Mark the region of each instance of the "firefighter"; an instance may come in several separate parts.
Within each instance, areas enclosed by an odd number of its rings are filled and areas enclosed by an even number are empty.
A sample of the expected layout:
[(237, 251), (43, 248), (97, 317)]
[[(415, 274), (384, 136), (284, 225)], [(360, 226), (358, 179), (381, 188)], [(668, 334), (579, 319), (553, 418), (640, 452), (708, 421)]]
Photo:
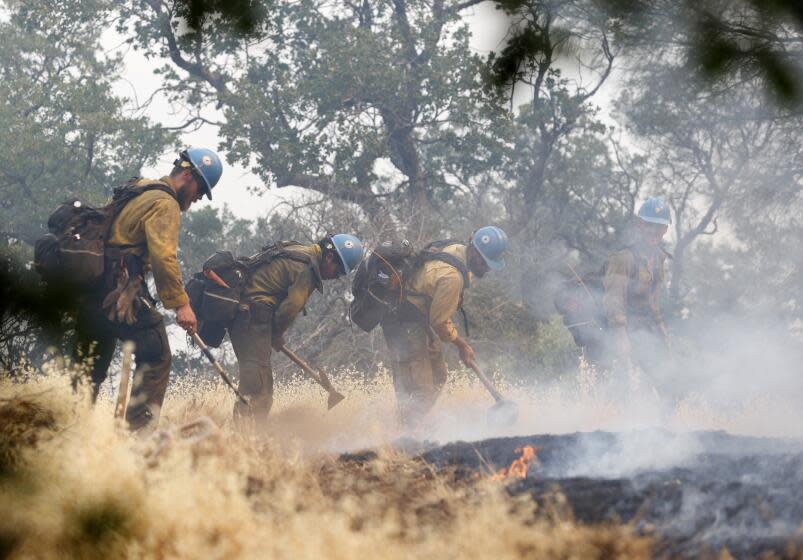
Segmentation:
[(100, 385), (106, 377), (117, 340), (132, 341), (135, 346), (136, 368), (133, 378), (130, 402), (125, 417), (131, 430), (151, 429), (157, 424), (169, 377), (171, 362), (171, 353), (162, 315), (155, 308), (155, 301), (149, 293), (145, 280), (148, 271), (152, 271), (158, 296), (165, 308), (175, 311), (177, 323), (189, 333), (194, 332), (197, 322), (184, 289), (177, 257), (180, 226), (180, 214), (205, 195), (211, 200), (213, 189), (222, 175), (223, 167), (217, 153), (205, 148), (189, 148), (180, 153), (169, 176), (157, 180), (141, 179), (130, 182), (129, 187), (148, 187), (143, 192), (125, 204), (113, 220), (106, 250), (106, 265), (101, 290), (95, 290), (82, 301), (77, 315), (75, 359), (88, 361), (93, 385), (93, 400), (97, 397)]
[(662, 197), (652, 197), (642, 204), (635, 219), (632, 240), (625, 248), (610, 255), (604, 268), (602, 306), (612, 358), (629, 369), (636, 365), (646, 370), (652, 369), (651, 365), (656, 362), (669, 343), (667, 330), (660, 310), (660, 295), (665, 287), (665, 275), (664, 266), (667, 254), (662, 247), (662, 241), (671, 223), (670, 210)]
[(239, 390), (248, 399), (250, 407), (238, 402), (235, 406), (235, 417), (240, 418), (247, 414), (260, 423), (267, 419), (273, 400), (273, 377), (270, 360), (272, 348), (278, 351), (284, 346), (284, 336), (315, 290), (323, 291), (322, 281), (335, 279), (348, 274), (359, 264), (363, 254), (363, 245), (357, 237), (346, 233), (323, 237), (318, 243), (308, 244), (282, 243), (282, 251), (287, 253), (255, 267), (243, 287), (240, 309), (228, 331), (239, 366), (240, 377)]
[(443, 343), (450, 343), (455, 346), (462, 361), (467, 364), (474, 362), (475, 353), (467, 341), (461, 337), (451, 319), (462, 305), (464, 290), (469, 287), (472, 276), (481, 278), (490, 270), (502, 270), (505, 265), (503, 258), (507, 245), (507, 237), (503, 230), (493, 225), (477, 229), (468, 243), (454, 242), (433, 245), (431, 253), (413, 273), (407, 286), (406, 299), (398, 310), (385, 316), (381, 324), (390, 355), (399, 415), (403, 425), (414, 426), (431, 409), (446, 381), (447, 367), (443, 351)]

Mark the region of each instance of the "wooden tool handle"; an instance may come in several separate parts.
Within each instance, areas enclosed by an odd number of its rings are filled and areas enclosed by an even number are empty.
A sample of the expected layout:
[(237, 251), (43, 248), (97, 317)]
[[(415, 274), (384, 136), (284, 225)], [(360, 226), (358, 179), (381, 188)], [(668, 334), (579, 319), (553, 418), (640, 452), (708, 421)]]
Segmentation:
[(495, 401), (500, 402), (506, 400), (498, 391), (486, 375), (482, 371), (477, 364), (473, 361), (467, 364), (475, 373), (485, 387), (495, 400)]

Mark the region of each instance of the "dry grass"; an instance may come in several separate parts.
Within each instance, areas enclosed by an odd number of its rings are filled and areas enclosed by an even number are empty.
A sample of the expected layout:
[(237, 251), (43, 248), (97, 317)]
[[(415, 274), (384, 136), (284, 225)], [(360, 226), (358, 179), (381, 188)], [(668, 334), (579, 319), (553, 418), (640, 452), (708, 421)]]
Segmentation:
[(321, 394), (304, 382), (285, 388), (271, 428), (261, 433), (241, 433), (229, 421), (232, 399), (220, 386), (173, 387), (163, 412), (163, 427), (173, 426), (203, 414), (213, 419), (222, 429), (193, 443), (175, 436), (172, 445), (160, 447), (158, 437), (139, 441), (113, 425), (110, 401), (90, 408), (86, 398), (73, 396), (65, 377), (51, 374), (23, 384), (0, 383), (0, 446), (4, 468), (0, 483), (0, 558), (350, 558), (361, 557), (404, 558), (649, 558), (650, 541), (632, 534), (626, 526), (588, 527), (575, 524), (568, 515), (539, 511), (529, 498), (510, 498), (501, 484), (484, 475), (472, 480), (459, 479), (385, 447), (373, 459), (339, 461), (335, 449), (389, 441), (398, 434), (389, 412), (392, 399), (385, 383), (362, 389), (360, 381), (343, 382), (352, 397), (326, 416)]

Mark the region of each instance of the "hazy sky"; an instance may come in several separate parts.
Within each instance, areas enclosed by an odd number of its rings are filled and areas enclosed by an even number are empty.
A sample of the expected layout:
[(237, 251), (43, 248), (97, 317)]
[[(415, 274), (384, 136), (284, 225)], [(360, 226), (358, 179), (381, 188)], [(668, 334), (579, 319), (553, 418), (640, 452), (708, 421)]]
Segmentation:
[[(247, 218), (263, 215), (285, 197), (292, 196), (298, 189), (272, 189), (259, 198), (246, 191), (249, 186), (265, 186), (259, 178), (243, 167), (225, 164), (224, 173), (213, 194), (214, 199), (211, 203), (205, 200), (200, 204), (229, 205), (235, 214)], [(125, 97), (138, 99), (140, 104), (160, 86), (160, 78), (152, 71), (162, 65), (163, 61), (146, 60), (141, 53), (128, 49), (125, 53), (123, 79), (117, 86), (117, 92)], [(506, 20), (487, 2), (465, 12), (473, 32), (472, 49), (482, 55), (492, 50), (498, 50), (506, 32)], [(181, 124), (181, 114), (158, 94), (146, 113), (152, 120), (170, 126)], [(208, 125), (195, 132), (188, 133), (183, 136), (184, 143), (188, 145), (207, 146), (216, 150), (218, 143), (217, 128)], [(169, 170), (175, 157), (173, 152), (164, 153), (155, 167), (143, 169), (144, 176), (157, 177)], [(104, 42), (112, 51), (123, 42), (121, 37), (111, 33)]]
[[(223, 176), (213, 193), (214, 199), (211, 203), (205, 200), (201, 204), (211, 204), (220, 207), (227, 203), (236, 215), (250, 219), (266, 213), (283, 199), (299, 193), (299, 189), (289, 188), (265, 190), (263, 182), (244, 167), (225, 164)], [(464, 16), (469, 23), (472, 33), (471, 48), (475, 52), (485, 56), (492, 50), (500, 50), (507, 30), (507, 20), (489, 1), (464, 11)], [(124, 63), (123, 78), (117, 86), (117, 91), (120, 95), (137, 100), (141, 103), (151, 95), (160, 86), (160, 80), (152, 71), (163, 64), (163, 60), (148, 60), (140, 53), (128, 48), (124, 53)], [(164, 96), (158, 94), (145, 113), (154, 121), (167, 126), (176, 126), (182, 122), (180, 109), (170, 106)], [(182, 139), (186, 145), (204, 146), (216, 149), (218, 145), (217, 127), (206, 125), (198, 131), (184, 134)], [(159, 177), (169, 170), (176, 154), (168, 151), (160, 159), (157, 165), (143, 170), (144, 176)], [(104, 42), (110, 50), (117, 50), (124, 39), (110, 31)], [(247, 187), (259, 187), (263, 195), (258, 197), (248, 191)], [(223, 120), (221, 116), (206, 113), (209, 119)]]

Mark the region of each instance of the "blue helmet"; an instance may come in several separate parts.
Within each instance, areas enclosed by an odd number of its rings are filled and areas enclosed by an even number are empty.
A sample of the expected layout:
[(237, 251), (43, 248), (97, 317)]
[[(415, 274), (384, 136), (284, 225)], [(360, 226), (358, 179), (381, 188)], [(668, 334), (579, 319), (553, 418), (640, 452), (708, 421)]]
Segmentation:
[(503, 230), (495, 226), (486, 226), (479, 229), (473, 234), (471, 243), (477, 250), (489, 267), (494, 270), (502, 270), (505, 266), (505, 262), (502, 256), (507, 248), (507, 236)]
[(202, 186), (208, 199), (212, 200), (211, 189), (218, 183), (223, 171), (223, 167), (219, 156), (212, 150), (205, 148), (188, 148), (180, 153), (180, 159), (191, 163), (203, 180)]
[(647, 222), (669, 226), (672, 224), (670, 210), (663, 197), (651, 197), (642, 204), (638, 211), (638, 217)]
[(363, 256), (363, 245), (359, 238), (353, 235), (347, 234), (337, 234), (331, 236), (331, 240), (344, 268), (345, 273), (348, 274), (358, 266)]

